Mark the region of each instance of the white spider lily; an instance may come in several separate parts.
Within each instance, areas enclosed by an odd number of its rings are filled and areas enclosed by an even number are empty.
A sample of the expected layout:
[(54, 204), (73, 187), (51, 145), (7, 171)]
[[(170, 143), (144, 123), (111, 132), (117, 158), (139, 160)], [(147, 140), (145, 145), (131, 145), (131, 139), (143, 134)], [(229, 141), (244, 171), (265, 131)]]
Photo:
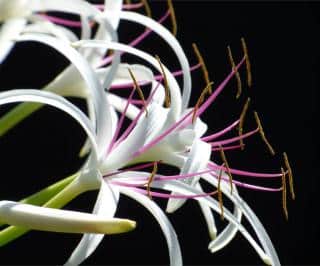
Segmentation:
[[(168, 198), (167, 212), (172, 212), (180, 208), (187, 199), (194, 199), (198, 201), (207, 223), (210, 236), (212, 240), (208, 248), (213, 252), (219, 250), (229, 243), (238, 231), (246, 238), (264, 262), (268, 264), (279, 265), (279, 260), (270, 240), (260, 222), (238, 194), (236, 186), (242, 186), (258, 190), (273, 191), (281, 190), (245, 184), (236, 180), (229, 181), (227, 173), (263, 177), (281, 177), (280, 173), (272, 174), (253, 173), (230, 168), (224, 165), (220, 166), (210, 160), (212, 151), (238, 148), (224, 145), (237, 141), (257, 132), (256, 130), (235, 138), (223, 140), (215, 140), (238, 125), (239, 121), (215, 134), (204, 137), (207, 127), (199, 117), (215, 99), (244, 62), (245, 58), (240, 62), (207, 100), (193, 109), (187, 109), (191, 87), (190, 68), (185, 55), (179, 44), (169, 31), (151, 19), (133, 12), (121, 11), (121, 1), (106, 1), (107, 8), (102, 12), (84, 1), (76, 0), (69, 1), (31, 0), (25, 13), (13, 12), (10, 17), (31, 21), (35, 23), (27, 26), (22, 25), (15, 31), (7, 31), (6, 40), (1, 43), (8, 45), (8, 40), (18, 42), (35, 41), (57, 50), (69, 60), (71, 65), (44, 89), (66, 96), (83, 97), (87, 100), (90, 120), (74, 107), (64, 107), (71, 105), (64, 100), (48, 92), (34, 91), (9, 92), (2, 95), (3, 99), (2, 104), (14, 101), (29, 101), (52, 105), (64, 110), (72, 116), (81, 124), (88, 135), (88, 141), (81, 154), (90, 153), (88, 160), (76, 175), (58, 189), (54, 198), (43, 198), (44, 208), (4, 201), (0, 205), (0, 221), (18, 226), (42, 230), (86, 233), (67, 262), (68, 265), (79, 264), (92, 254), (106, 233), (125, 231), (134, 227), (134, 223), (127, 220), (112, 220), (116, 211), (120, 194), (130, 197), (146, 207), (158, 221), (165, 235), (169, 249), (170, 265), (182, 265), (182, 259), (178, 240), (171, 224), (163, 212), (149, 196)], [(158, 34), (172, 47), (180, 62), (184, 79), (182, 94), (179, 86), (172, 73), (152, 56), (131, 46), (119, 43), (116, 31), (120, 19), (138, 23), (148, 27)], [(68, 30), (37, 17), (38, 11), (59, 11), (77, 14), (81, 17), (81, 35), (80, 40)], [(92, 215), (48, 209), (48, 207), (60, 208), (82, 192), (93, 189), (100, 190)], [(140, 100), (141, 108), (134, 104), (133, 90), (128, 98), (121, 98), (112, 92), (111, 88), (128, 84), (132, 85), (132, 78), (129, 74), (128, 67), (134, 74), (138, 83), (150, 82), (152, 86), (147, 100)], [(143, 59), (163, 74), (168, 86), (163, 87), (158, 81), (151, 70), (141, 65), (120, 64), (119, 54), (125, 52)], [(234, 203), (234, 213), (219, 205), (222, 204), (211, 197), (211, 193), (205, 193), (199, 182), (201, 178), (213, 185)], [(163, 163), (180, 168), (180, 175), (164, 176), (153, 172), (137, 171), (153, 164), (155, 170), (158, 163)], [(221, 233), (217, 231), (212, 210), (218, 213), (222, 211), (229, 223)], [(256, 241), (241, 223), (242, 214), (246, 217), (253, 228), (260, 243)], [(101, 25), (92, 40), (89, 23), (93, 19)], [(120, 137), (119, 133), (125, 116), (133, 121)], [(170, 90), (171, 107), (163, 107), (166, 89)], [(103, 60), (104, 55), (109, 49), (117, 51), (113, 57)], [(151, 188), (161, 188), (169, 193), (154, 192)], [(45, 219), (51, 219), (53, 227), (44, 225)], [(98, 68), (106, 62), (113, 62), (109, 67)], [(62, 219), (61, 214), (66, 214), (67, 223)], [(72, 217), (79, 217), (74, 219), (75, 226), (72, 230)], [(6, 33), (7, 22), (1, 28)], [(19, 5), (25, 2), (17, 1), (11, 3)], [(20, 111), (26, 111), (22, 105)], [(103, 88), (109, 89), (105, 94)], [(7, 20), (8, 15), (1, 18)], [(116, 111), (121, 114), (118, 118)]]

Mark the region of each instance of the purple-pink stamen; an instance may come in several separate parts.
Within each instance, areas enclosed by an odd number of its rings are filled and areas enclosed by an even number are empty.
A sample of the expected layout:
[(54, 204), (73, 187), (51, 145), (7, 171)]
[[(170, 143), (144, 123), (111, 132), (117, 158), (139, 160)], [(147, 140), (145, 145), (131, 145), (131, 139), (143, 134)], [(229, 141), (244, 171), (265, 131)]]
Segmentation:
[(211, 135), (201, 138), (201, 140), (206, 141), (206, 142), (219, 137), (225, 134), (230, 131), (234, 128), (239, 124), (240, 120), (239, 119), (237, 120), (227, 127), (220, 131)]
[(251, 131), (244, 134), (243, 135), (232, 138), (231, 138), (224, 140), (212, 142), (210, 142), (208, 143), (214, 147), (219, 146), (232, 143), (249, 137), (253, 135), (258, 132), (259, 132), (259, 128), (256, 129)]
[[(282, 177), (282, 174), (280, 173), (261, 173), (246, 171), (237, 169), (229, 168), (230, 172), (233, 174), (250, 177), (267, 178), (275, 178)], [(212, 162), (209, 162), (208, 165), (209, 168), (216, 171), (219, 170), (227, 171), (227, 168), (217, 165)]]

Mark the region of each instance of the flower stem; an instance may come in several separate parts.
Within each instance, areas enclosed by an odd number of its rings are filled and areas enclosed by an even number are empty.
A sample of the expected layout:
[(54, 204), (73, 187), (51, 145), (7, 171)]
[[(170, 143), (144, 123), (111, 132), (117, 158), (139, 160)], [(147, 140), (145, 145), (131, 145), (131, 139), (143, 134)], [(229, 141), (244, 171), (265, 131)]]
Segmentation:
[[(56, 208), (61, 208), (84, 191), (79, 187), (77, 182), (73, 182), (79, 174), (74, 174), (40, 191), (21, 201), (23, 203), (38, 205), (44, 204), (43, 207)], [(5, 245), (9, 243), (19, 237), (30, 231), (30, 229), (21, 227), (9, 226), (0, 232), (0, 247)]]
[(11, 129), (34, 112), (41, 108), (44, 105), (40, 103), (21, 103), (0, 118), (0, 137), (4, 135)]

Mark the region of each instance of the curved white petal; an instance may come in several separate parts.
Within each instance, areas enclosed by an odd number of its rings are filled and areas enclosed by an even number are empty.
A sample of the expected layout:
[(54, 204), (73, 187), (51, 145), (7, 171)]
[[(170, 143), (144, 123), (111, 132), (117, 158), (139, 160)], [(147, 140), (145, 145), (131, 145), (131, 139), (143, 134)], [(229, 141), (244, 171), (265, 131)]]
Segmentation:
[[(273, 249), (271, 242), (265, 231), (261, 229), (262, 225), (258, 219), (253, 222), (250, 218), (251, 217), (250, 210), (242, 208), (244, 206), (238, 202), (236, 203), (241, 210), (248, 219), (256, 233), (262, 245), (266, 249), (267, 255), (260, 247), (248, 232), (237, 220), (232, 214), (229, 210), (224, 207), (224, 217), (235, 225), (236, 225), (238, 229), (253, 247), (264, 262), (270, 265), (280, 265), (278, 258), (276, 254), (271, 255), (270, 251)], [(152, 187), (164, 189), (175, 192), (182, 193), (186, 195), (197, 195), (201, 192), (196, 189), (195, 188), (183, 183), (174, 181), (159, 182), (155, 181), (152, 183)], [(211, 197), (199, 197), (194, 200), (202, 201), (218, 213), (220, 213), (220, 208), (219, 204), (216, 200)], [(228, 193), (228, 187), (221, 188), (225, 194)]]
[(52, 35), (62, 40), (70, 42), (79, 40), (75, 33), (68, 29), (67, 28), (56, 25), (43, 18), (39, 16), (34, 16), (31, 18), (29, 18), (33, 23), (26, 25), (23, 30), (22, 34), (31, 33), (36, 33), (47, 34)]
[[(252, 226), (256, 233), (268, 256), (265, 259), (265, 263), (275, 265), (280, 265), (280, 263), (276, 252), (268, 235), (263, 226), (257, 217), (251, 209), (245, 202), (238, 194), (231, 194), (229, 185), (224, 182), (221, 182), (221, 189), (224, 194), (237, 206), (248, 220)], [(209, 175), (205, 174), (202, 178), (216, 187), (218, 183), (216, 179)]]
[(103, 13), (107, 13), (106, 16), (111, 15), (109, 18), (110, 21), (112, 26), (116, 29), (118, 26), (120, 19), (120, 13), (122, 9), (123, 0), (112, 0), (114, 1), (105, 0), (104, 3), (104, 9)]
[(36, 90), (26, 89), (20, 89), (18, 90), (12, 90), (0, 93), (0, 105), (11, 103), (20, 102), (38, 102), (43, 104), (47, 104), (57, 108), (67, 113), (75, 119), (83, 128), (87, 134), (91, 142), (93, 149), (93, 155), (97, 161), (98, 144), (97, 146), (96, 136), (90, 120), (86, 117), (82, 111), (74, 105), (60, 96), (49, 92)]
[[(216, 238), (209, 243), (208, 249), (213, 253), (218, 251), (225, 247), (225, 246), (231, 242), (231, 241), (235, 236), (238, 230), (237, 226), (231, 223), (229, 223), (225, 229), (220, 233), (218, 234)], [(240, 224), (242, 217), (242, 213), (240, 209), (237, 205), (234, 205), (234, 216)], [(233, 186), (233, 194), (238, 194), (238, 192), (236, 186)], [(228, 178), (228, 177), (225, 173), (224, 175), (223, 173), (224, 177)]]
[[(93, 213), (99, 217), (107, 219), (113, 218), (116, 211), (119, 198), (119, 192), (117, 188), (111, 186), (106, 182), (102, 180), (101, 186), (97, 200), (94, 208)], [(65, 265), (79, 265), (95, 251), (99, 244), (102, 240), (104, 236), (103, 234), (85, 234), (82, 238), (80, 242), (68, 260)]]
[[(210, 159), (211, 151), (211, 146), (207, 143), (197, 139), (194, 141), (187, 159), (185, 163), (181, 169), (180, 174), (195, 173), (203, 171), (207, 166)], [(169, 199), (167, 205), (166, 211), (170, 213), (175, 211), (183, 205), (187, 201), (184, 199)], [(196, 185), (200, 178), (200, 176), (195, 176), (185, 179), (181, 179), (181, 181), (192, 186)]]
[(104, 93), (96, 76), (92, 69), (79, 53), (74, 49), (62, 41), (52, 37), (40, 35), (31, 34), (27, 34), (18, 38), (18, 41), (34, 41), (42, 43), (47, 45), (55, 49), (61, 53), (72, 62), (88, 85), (88, 89), (90, 89), (91, 98), (94, 104), (97, 130), (98, 154), (100, 160), (104, 155), (111, 139), (111, 133), (109, 129), (111, 128), (111, 121), (109, 108), (110, 108)]
[[(216, 239), (217, 233), (217, 229), (215, 223), (214, 217), (211, 210), (209, 206), (202, 202), (198, 202), (205, 219), (207, 224), (209, 235), (211, 239)], [(201, 186), (199, 182), (196, 186), (196, 187), (199, 191), (203, 191)]]
[[(81, 16), (88, 17), (92, 17), (96, 16), (100, 13), (101, 13), (95, 6), (85, 1), (79, 0), (67, 0), (69, 1), (61, 0), (29, 0), (28, 3), (29, 8), (34, 12), (43, 12), (56, 11), (69, 13), (73, 14), (77, 14)], [(13, 0), (16, 1), (18, 0)]]
[(159, 224), (163, 232), (167, 242), (169, 251), (170, 263), (171, 266), (182, 266), (182, 259), (180, 247), (176, 234), (170, 222), (166, 216), (156, 203), (151, 200), (147, 197), (136, 192), (131, 189), (123, 187), (119, 188), (121, 194), (123, 194), (133, 199), (143, 205), (155, 218)]
[(5, 21), (3, 24), (0, 28), (0, 64), (4, 61), (6, 57), (10, 52), (11, 50), (14, 45), (14, 41), (11, 41), (16, 38), (17, 38), (25, 26), (26, 22), (28, 22), (24, 19), (22, 18), (15, 18)]
[(178, 41), (177, 42), (176, 38), (172, 35), (173, 34), (160, 24), (153, 20), (148, 17), (133, 12), (127, 11), (121, 11), (120, 15), (121, 19), (132, 21), (143, 25), (151, 29), (165, 40), (168, 44), (173, 50), (176, 54), (180, 62), (183, 73), (183, 80), (184, 84), (182, 98), (182, 112), (187, 108), (189, 100), (191, 93), (191, 82), (190, 67), (186, 56)]

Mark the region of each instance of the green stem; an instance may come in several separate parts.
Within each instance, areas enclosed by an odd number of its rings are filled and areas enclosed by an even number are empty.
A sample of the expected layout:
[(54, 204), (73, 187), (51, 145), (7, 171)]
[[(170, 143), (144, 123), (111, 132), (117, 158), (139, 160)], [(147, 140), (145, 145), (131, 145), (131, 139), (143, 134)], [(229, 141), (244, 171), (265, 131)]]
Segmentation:
[[(21, 201), (22, 202), (32, 204), (37, 202), (39, 206), (45, 202), (47, 202), (42, 206), (52, 208), (61, 208), (67, 204), (80, 194), (83, 192), (77, 184), (77, 182), (73, 182), (78, 175), (79, 174), (75, 174), (46, 188), (35, 194)], [(13, 226), (9, 226), (0, 232), (0, 247), (5, 245), (9, 243), (19, 237), (30, 231), (30, 229), (19, 227)], [(49, 195), (55, 195), (50, 199)]]
[(34, 112), (41, 108), (44, 105), (40, 103), (21, 103), (0, 118), (0, 137), (4, 135), (11, 129), (24, 119), (26, 118)]

